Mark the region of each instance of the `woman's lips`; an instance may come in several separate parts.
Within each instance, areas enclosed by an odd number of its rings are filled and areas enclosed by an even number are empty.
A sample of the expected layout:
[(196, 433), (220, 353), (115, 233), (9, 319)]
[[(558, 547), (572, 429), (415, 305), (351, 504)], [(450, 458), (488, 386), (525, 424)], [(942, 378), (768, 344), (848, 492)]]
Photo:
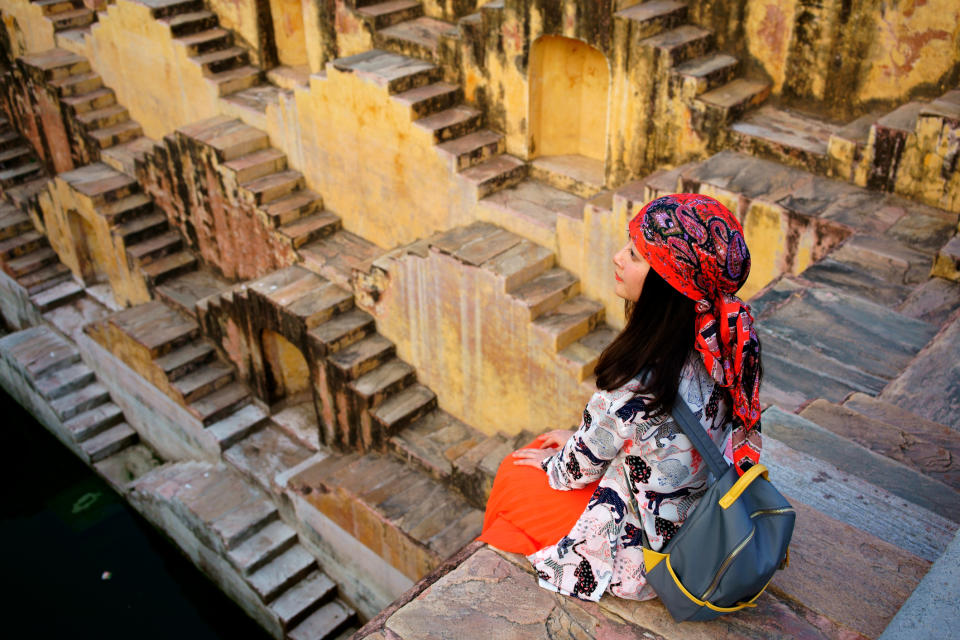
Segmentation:
[(619, 282), (623, 282), (623, 281), (618, 274), (615, 274), (615, 279)]

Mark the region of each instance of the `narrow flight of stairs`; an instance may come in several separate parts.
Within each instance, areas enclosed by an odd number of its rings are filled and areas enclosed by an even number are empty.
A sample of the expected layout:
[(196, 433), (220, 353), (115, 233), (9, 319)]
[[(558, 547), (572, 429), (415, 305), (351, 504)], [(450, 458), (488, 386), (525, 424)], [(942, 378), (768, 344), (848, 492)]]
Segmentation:
[(9, 191), (27, 183), (37, 182), (46, 179), (46, 172), (30, 144), (12, 128), (6, 118), (0, 117), (0, 192), (5, 194)]
[(43, 14), (52, 24), (55, 33), (75, 32), (88, 30), (90, 25), (97, 21), (97, 16), (95, 11), (85, 6), (83, 0), (31, 0), (31, 4), (41, 7)]
[(131, 364), (155, 386), (187, 410), (216, 439), (221, 449), (225, 449), (263, 425), (266, 412), (253, 402), (253, 397), (247, 386), (238, 380), (233, 365), (222, 359), (212, 345), (201, 336), (200, 328), (194, 319), (157, 299), (110, 315), (98, 326), (88, 330), (95, 338), (116, 344), (122, 342), (129, 351), (135, 350), (142, 354), (140, 361)]
[(451, 172), (456, 173), (475, 187), (479, 198), (517, 182), (526, 175), (526, 164), (521, 160), (505, 153), (503, 135), (482, 127), (482, 114), (476, 109), (462, 103), (462, 88), (441, 80), (441, 69), (434, 64), (402, 54), (377, 49), (335, 60), (330, 63), (336, 70), (361, 75), (386, 90), (392, 97), (410, 109), (411, 118), (417, 126), (432, 135), (436, 149), (450, 166)]
[(338, 597), (337, 586), (320, 568), (315, 557), (301, 544), (295, 531), (281, 520), (276, 506), (263, 492), (247, 483), (240, 474), (226, 466), (194, 461), (187, 461), (163, 465), (140, 477), (131, 486), (131, 500), (149, 519), (159, 520), (164, 507), (181, 520), (197, 540), (220, 558), (219, 572), (207, 568), (212, 578), (223, 586), (232, 579), (221, 574), (228, 572), (235, 574), (232, 580), (241, 582), (246, 593), (256, 595), (243, 599), (244, 607), (256, 606), (256, 611), (248, 612), (275, 636), (295, 640), (334, 639), (344, 637), (356, 629), (356, 612)]
[(248, 52), (241, 47), (235, 46), (232, 33), (220, 26), (218, 16), (214, 13), (205, 9), (202, 0), (164, 0), (160, 2), (151, 2), (151, 15), (169, 28), (171, 37), (176, 42), (185, 47), (191, 60), (202, 69), (203, 74), (216, 88), (218, 95), (222, 97), (251, 87), (261, 82), (261, 72), (257, 67), (250, 64)]
[(83, 362), (75, 345), (47, 325), (39, 325), (4, 338), (4, 356), (19, 369), (23, 377), (48, 406), (56, 420), (62, 427), (61, 438), (67, 438), (69, 446), (89, 464), (96, 464), (128, 447), (135, 445), (139, 440), (138, 434), (124, 420), (123, 412), (112, 400), (107, 390), (98, 380), (93, 370)]

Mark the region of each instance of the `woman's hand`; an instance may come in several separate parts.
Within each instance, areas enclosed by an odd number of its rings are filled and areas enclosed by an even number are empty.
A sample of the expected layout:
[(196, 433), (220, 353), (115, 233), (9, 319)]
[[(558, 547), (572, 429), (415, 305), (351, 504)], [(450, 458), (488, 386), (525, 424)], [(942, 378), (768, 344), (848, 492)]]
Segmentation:
[(542, 469), (541, 464), (544, 460), (557, 453), (561, 449), (557, 448), (540, 448), (538, 449), (528, 448), (515, 451), (512, 455), (515, 465), (536, 467)]
[(573, 436), (575, 432), (571, 430), (553, 430), (541, 436), (543, 439), (539, 447), (545, 449), (552, 448), (563, 448), (569, 439)]

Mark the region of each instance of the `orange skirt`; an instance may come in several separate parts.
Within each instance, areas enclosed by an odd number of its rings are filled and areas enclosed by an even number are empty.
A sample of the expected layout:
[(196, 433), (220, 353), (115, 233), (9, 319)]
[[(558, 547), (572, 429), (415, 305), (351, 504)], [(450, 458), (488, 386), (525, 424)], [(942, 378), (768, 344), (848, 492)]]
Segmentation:
[[(512, 456), (508, 455), (499, 467), (486, 508), (482, 533), (478, 539), (504, 551), (529, 555), (543, 548), (557, 543), (571, 530), (584, 511), (599, 481), (580, 489), (568, 491), (555, 490), (550, 487), (545, 472), (534, 467), (515, 465)], [(543, 435), (539, 437), (523, 448), (539, 448)]]

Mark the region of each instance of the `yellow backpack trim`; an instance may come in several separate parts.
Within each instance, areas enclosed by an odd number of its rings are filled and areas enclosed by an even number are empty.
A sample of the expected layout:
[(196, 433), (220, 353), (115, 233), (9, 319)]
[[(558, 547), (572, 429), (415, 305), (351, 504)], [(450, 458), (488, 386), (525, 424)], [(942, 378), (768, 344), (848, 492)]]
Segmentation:
[(744, 473), (718, 502), (723, 509), (729, 508), (740, 496), (747, 487), (760, 475), (769, 480), (769, 474), (767, 468), (761, 464), (755, 464)]

